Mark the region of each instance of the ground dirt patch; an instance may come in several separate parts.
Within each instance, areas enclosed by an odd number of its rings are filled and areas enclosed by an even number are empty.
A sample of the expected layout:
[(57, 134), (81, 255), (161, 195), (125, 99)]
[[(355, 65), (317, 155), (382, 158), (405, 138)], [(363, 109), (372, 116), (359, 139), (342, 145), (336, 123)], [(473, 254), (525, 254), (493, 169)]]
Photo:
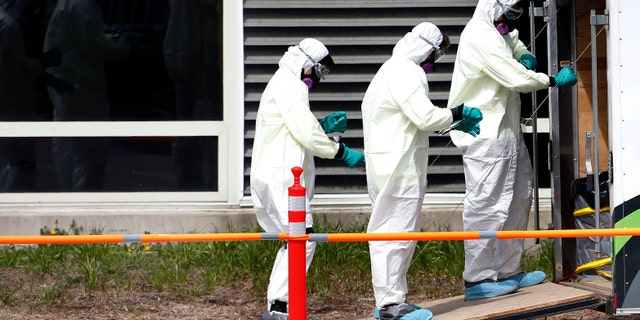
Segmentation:
[[(30, 285), (22, 278), (16, 281), (22, 287), (14, 292), (8, 304), (0, 304), (0, 319), (93, 319), (97, 320), (114, 319), (130, 319), (153, 320), (180, 319), (202, 320), (209, 319), (258, 319), (265, 307), (264, 297), (250, 292), (248, 283), (216, 288), (212, 293), (202, 296), (191, 296), (175, 294), (168, 292), (143, 293), (129, 292), (106, 292), (102, 291), (90, 292), (75, 290), (66, 291), (63, 296), (48, 303), (34, 295), (38, 284)], [(312, 295), (307, 297), (309, 319), (315, 318), (324, 320), (333, 319), (347, 319), (371, 313), (372, 303), (370, 298), (354, 297), (319, 298)], [(640, 317), (616, 317), (596, 310), (586, 309), (543, 318), (550, 320), (640, 319)], [(427, 297), (412, 297), (419, 301)]]

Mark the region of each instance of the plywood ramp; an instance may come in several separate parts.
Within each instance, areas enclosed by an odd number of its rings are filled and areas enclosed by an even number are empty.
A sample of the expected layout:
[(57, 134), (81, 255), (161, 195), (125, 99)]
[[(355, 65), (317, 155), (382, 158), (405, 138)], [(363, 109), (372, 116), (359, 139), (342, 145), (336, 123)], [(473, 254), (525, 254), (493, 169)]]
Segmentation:
[[(421, 302), (417, 302), (416, 304), (433, 312), (435, 320), (450, 320), (511, 319), (518, 320), (538, 318), (579, 309), (592, 308), (602, 304), (601, 299), (593, 292), (548, 282), (538, 285), (519, 289), (517, 292), (503, 296), (473, 301), (464, 301), (462, 295), (445, 299)], [(350, 320), (358, 320), (373, 319), (372, 315), (354, 318)]]

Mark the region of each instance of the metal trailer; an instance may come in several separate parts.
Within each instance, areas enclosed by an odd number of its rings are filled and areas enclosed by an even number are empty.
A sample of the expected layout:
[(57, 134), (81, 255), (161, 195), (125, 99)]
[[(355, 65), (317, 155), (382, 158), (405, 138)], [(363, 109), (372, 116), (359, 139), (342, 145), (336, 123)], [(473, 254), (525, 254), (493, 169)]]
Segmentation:
[[(608, 188), (608, 197), (613, 228), (640, 227), (640, 167), (637, 161), (640, 156), (640, 146), (635, 128), (640, 128), (640, 116), (636, 104), (640, 99), (640, 86), (634, 77), (640, 73), (640, 66), (634, 58), (640, 43), (640, 35), (637, 31), (637, 20), (640, 15), (640, 0), (606, 0), (605, 10), (591, 10), (590, 20), (591, 30), (591, 63), (593, 122), (593, 132), (587, 132), (587, 144), (586, 157), (591, 144), (594, 155), (587, 159), (587, 166), (592, 168), (589, 182), (595, 195), (600, 195), (602, 181)], [(586, 133), (577, 131), (576, 116), (577, 112), (575, 92), (571, 94), (550, 90), (549, 95), (550, 142), (549, 146), (554, 229), (572, 228), (573, 218), (569, 219), (561, 212), (568, 207), (569, 181), (578, 178), (578, 136)], [(640, 237), (614, 237), (611, 251), (612, 263), (612, 306), (614, 315), (640, 314)], [(554, 63), (571, 56), (572, 61), (576, 61), (576, 15), (574, 9), (581, 5), (577, 0), (550, 0), (544, 2), (545, 20), (548, 24), (547, 28), (549, 65), (550, 73), (557, 72), (559, 65)], [(598, 81), (607, 83), (607, 115), (607, 125), (608, 141), (599, 141), (608, 144), (608, 164), (607, 181), (603, 181), (598, 162), (598, 135), (598, 109)], [(554, 242), (555, 280), (571, 275), (575, 269), (575, 241), (564, 239)], [(606, 63), (606, 79), (598, 76), (598, 60), (597, 41), (606, 46)], [(599, 225), (601, 208), (600, 197), (594, 195), (595, 227), (608, 227)], [(597, 254), (605, 252), (599, 240), (594, 246)], [(607, 37), (596, 36), (596, 31), (603, 28)], [(553, 10), (560, 6), (570, 9), (563, 12)], [(573, 105), (572, 108), (560, 108), (561, 105)], [(573, 177), (566, 172), (573, 171)]]
[[(613, 214), (614, 228), (640, 227), (640, 167), (637, 162), (640, 155), (640, 143), (637, 136), (637, 128), (640, 128), (640, 118), (637, 105), (640, 100), (640, 87), (637, 81), (637, 76), (640, 72), (640, 66), (636, 59), (636, 53), (640, 45), (640, 35), (637, 31), (637, 20), (640, 15), (640, 2), (636, 0), (607, 0), (608, 22), (607, 47), (607, 60), (609, 139), (610, 150), (609, 154), (610, 194), (610, 203)], [(614, 315), (632, 314), (640, 314), (640, 237), (614, 237), (613, 242), (613, 293)]]

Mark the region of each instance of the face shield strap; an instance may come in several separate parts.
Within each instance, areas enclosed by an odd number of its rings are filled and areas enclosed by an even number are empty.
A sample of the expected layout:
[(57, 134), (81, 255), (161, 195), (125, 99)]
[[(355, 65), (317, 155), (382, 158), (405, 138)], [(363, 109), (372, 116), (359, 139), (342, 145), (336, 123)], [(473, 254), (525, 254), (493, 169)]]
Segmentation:
[(421, 35), (419, 35), (420, 38), (428, 44), (434, 49), (434, 62), (437, 62), (441, 60), (445, 55), (444, 51), (443, 51), (437, 46)]
[(324, 75), (329, 74), (330, 70), (329, 68), (317, 62), (310, 56), (301, 48), (298, 45), (298, 49), (312, 62), (315, 73), (317, 77), (324, 80)]

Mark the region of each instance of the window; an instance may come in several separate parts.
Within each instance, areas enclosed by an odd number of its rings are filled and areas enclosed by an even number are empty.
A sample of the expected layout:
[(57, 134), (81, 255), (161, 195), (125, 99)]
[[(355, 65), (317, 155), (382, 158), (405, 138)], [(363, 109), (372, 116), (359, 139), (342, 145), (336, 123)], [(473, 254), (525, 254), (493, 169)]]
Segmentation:
[[(226, 107), (222, 102), (241, 98), (242, 90), (230, 88), (225, 99), (222, 85), (237, 86), (237, 77), (223, 73), (223, 27), (238, 29), (233, 23), (241, 23), (235, 1), (223, 0), (182, 1), (128, 0), (93, 1), (70, 0), (56, 4), (50, 1), (17, 2), (4, 8), (12, 18), (3, 18), (0, 23), (12, 25), (1, 36), (0, 100), (3, 128), (0, 132), (0, 189), (0, 200), (31, 199), (39, 202), (45, 194), (78, 191), (85, 200), (130, 198), (145, 199), (206, 199), (210, 201), (229, 200), (226, 193), (233, 184), (227, 177), (234, 174), (234, 161), (226, 157), (238, 157), (234, 147), (229, 148), (230, 130), (243, 130), (241, 125), (230, 125), (241, 113)], [(19, 61), (20, 69), (4, 68), (15, 61)], [(224, 19), (222, 4), (231, 13)], [(118, 196), (130, 192), (141, 192), (136, 196)], [(171, 192), (172, 196), (163, 196), (158, 193)], [(46, 59), (40, 59), (44, 47)], [(235, 57), (230, 57), (232, 69)], [(228, 30), (232, 35), (239, 30)], [(32, 198), (24, 194), (35, 193)]]

